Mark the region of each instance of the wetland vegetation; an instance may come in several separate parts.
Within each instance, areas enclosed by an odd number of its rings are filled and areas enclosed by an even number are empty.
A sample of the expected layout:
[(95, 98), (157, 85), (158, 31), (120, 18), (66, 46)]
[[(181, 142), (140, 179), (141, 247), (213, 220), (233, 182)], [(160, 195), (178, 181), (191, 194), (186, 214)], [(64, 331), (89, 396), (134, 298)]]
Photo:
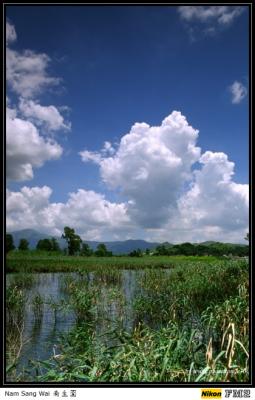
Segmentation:
[(187, 256), (99, 257), (65, 256), (60, 254), (34, 251), (23, 252), (11, 251), (7, 257), (7, 263), (6, 320), (7, 382), (25, 381), (46, 382), (238, 382), (247, 382), (249, 378), (249, 267), (247, 259), (227, 259), (210, 256)]

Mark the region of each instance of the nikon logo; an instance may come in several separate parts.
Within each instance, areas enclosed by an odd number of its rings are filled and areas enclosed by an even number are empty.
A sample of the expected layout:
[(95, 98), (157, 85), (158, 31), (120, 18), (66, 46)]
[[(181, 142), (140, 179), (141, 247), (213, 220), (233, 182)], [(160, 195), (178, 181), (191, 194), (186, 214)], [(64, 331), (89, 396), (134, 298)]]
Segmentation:
[(221, 398), (222, 396), (222, 389), (201, 389), (201, 398)]

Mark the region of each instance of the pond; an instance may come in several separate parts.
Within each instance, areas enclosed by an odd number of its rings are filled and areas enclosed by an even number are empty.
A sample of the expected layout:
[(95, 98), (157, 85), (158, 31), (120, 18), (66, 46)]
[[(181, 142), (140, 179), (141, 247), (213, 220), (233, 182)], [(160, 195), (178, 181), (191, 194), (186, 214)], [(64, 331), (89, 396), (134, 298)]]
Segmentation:
[[(84, 279), (84, 277), (76, 273), (36, 273), (20, 276), (20, 274), (7, 274), (6, 281), (6, 287), (17, 286), (23, 281), (21, 286), (25, 294), (24, 306), (22, 309), (22, 349), (16, 365), (16, 374), (27, 375), (28, 370), (34, 371), (31, 367), (34, 361), (42, 361), (48, 359), (58, 352), (58, 344), (60, 336), (68, 332), (76, 323), (77, 319), (74, 311), (69, 305), (70, 292), (65, 291), (65, 287), (69, 281), (78, 281)], [(107, 340), (107, 336), (104, 336), (104, 332), (110, 331), (118, 326), (130, 332), (135, 324), (135, 313), (133, 309), (133, 303), (134, 297), (142, 290), (139, 286), (139, 279), (145, 271), (123, 270), (119, 271), (118, 280), (105, 281), (104, 276), (98, 275), (92, 272), (88, 272), (85, 277), (89, 286), (97, 287), (94, 313), (96, 322), (95, 327), (95, 335), (101, 340)], [(7, 335), (11, 333), (12, 327), (7, 324)], [(43, 373), (43, 367), (39, 372)], [(29, 279), (32, 281), (28, 284)]]

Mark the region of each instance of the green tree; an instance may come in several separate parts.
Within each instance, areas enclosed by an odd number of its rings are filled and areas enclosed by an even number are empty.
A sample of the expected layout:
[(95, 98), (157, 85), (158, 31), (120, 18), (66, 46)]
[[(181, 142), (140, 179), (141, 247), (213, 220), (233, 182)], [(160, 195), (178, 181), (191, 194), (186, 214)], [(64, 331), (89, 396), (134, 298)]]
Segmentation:
[(129, 256), (134, 257), (142, 257), (142, 253), (141, 249), (138, 248), (137, 250), (133, 250), (133, 251), (129, 253)]
[(221, 256), (230, 254), (230, 250), (229, 252), (227, 248), (224, 248), (220, 247), (218, 242), (211, 244), (208, 247), (208, 255), (216, 256)]
[(172, 256), (174, 255), (178, 255), (179, 253), (179, 249), (178, 245), (174, 245), (170, 247), (167, 249), (167, 254)]
[(82, 248), (80, 254), (83, 256), (89, 256), (93, 255), (93, 251), (89, 246), (87, 243), (83, 243), (82, 246)]
[(60, 247), (58, 241), (57, 242), (56, 238), (52, 237), (50, 240), (51, 244), (51, 251), (59, 252), (60, 251)]
[(195, 253), (195, 246), (188, 242), (184, 243), (183, 243), (178, 246), (180, 254), (179, 252), (179, 254), (188, 256), (196, 254)]
[(51, 251), (51, 243), (50, 239), (44, 238), (46, 239), (40, 239), (37, 244), (36, 247), (37, 250), (46, 251)]
[(94, 254), (99, 257), (103, 257), (112, 256), (112, 252), (108, 251), (105, 244), (104, 243), (100, 243), (99, 245), (98, 243), (97, 249)]
[(203, 255), (208, 254), (208, 250), (206, 245), (199, 244), (195, 246), (195, 251), (196, 255), (201, 256), (205, 256)]
[(28, 250), (29, 248), (29, 241), (28, 243), (27, 239), (21, 238), (19, 244), (18, 249), (22, 251)]
[(168, 255), (168, 251), (167, 247), (163, 244), (159, 245), (158, 245), (155, 250), (156, 255)]
[(10, 251), (15, 249), (15, 247), (12, 235), (10, 234), (6, 234), (5, 250), (7, 254)]
[(59, 245), (57, 241), (53, 236), (51, 239), (47, 238), (39, 240), (36, 247), (37, 250), (48, 251), (60, 251), (60, 249)]
[(68, 253), (69, 255), (73, 255), (79, 253), (82, 241), (79, 235), (76, 234), (74, 229), (71, 228), (66, 226), (65, 228), (64, 226), (64, 233), (62, 234), (62, 238), (64, 238), (66, 240), (68, 248)]

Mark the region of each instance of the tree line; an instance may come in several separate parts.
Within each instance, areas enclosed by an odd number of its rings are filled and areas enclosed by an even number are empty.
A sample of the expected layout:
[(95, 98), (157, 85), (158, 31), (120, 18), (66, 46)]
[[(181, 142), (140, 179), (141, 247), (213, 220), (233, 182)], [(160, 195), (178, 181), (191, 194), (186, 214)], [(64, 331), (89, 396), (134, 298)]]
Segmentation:
[[(112, 252), (108, 251), (104, 243), (98, 244), (97, 249), (94, 251), (90, 248), (88, 244), (83, 242), (79, 235), (76, 234), (74, 229), (69, 227), (65, 227), (63, 233), (61, 237), (65, 240), (67, 244), (67, 248), (63, 250), (64, 254), (72, 255), (91, 256), (93, 255), (101, 257), (107, 257), (112, 256)], [(37, 242), (36, 249), (40, 251), (55, 252), (62, 252), (62, 251), (55, 237), (49, 238), (41, 239)], [(6, 236), (5, 247), (6, 253), (15, 250), (14, 240), (11, 234), (7, 233)], [(29, 250), (29, 243), (27, 239), (21, 238), (18, 245), (17, 249), (20, 251), (25, 251)]]
[[(168, 243), (164, 243), (158, 246), (153, 250), (146, 249), (144, 253), (141, 249), (132, 250), (128, 255), (131, 257), (142, 257), (143, 255), (164, 256), (182, 255), (187, 256), (203, 256), (207, 255), (218, 256), (230, 255), (242, 257), (249, 255), (249, 246), (245, 245), (237, 245), (218, 242), (214, 242), (207, 244), (194, 244), (188, 242), (180, 244), (172, 245)], [(66, 226), (61, 237), (66, 240), (67, 248), (63, 249), (64, 254), (71, 255), (109, 257), (113, 255), (112, 252), (107, 249), (105, 244), (103, 243), (98, 244), (96, 250), (91, 249), (87, 243), (83, 242), (80, 236), (76, 234), (74, 229)], [(41, 251), (56, 252), (62, 252), (56, 239), (54, 237), (50, 238), (41, 239), (37, 242), (36, 249)], [(13, 238), (11, 234), (7, 233), (5, 244), (6, 253), (15, 249)], [(18, 250), (22, 251), (29, 250), (29, 243), (27, 239), (23, 238), (19, 240)], [(245, 238), (249, 242), (249, 236), (248, 232)]]
[(243, 257), (249, 255), (249, 246), (245, 245), (231, 244), (218, 242), (214, 242), (209, 244), (194, 244), (188, 242), (184, 243), (170, 246), (164, 244), (157, 246), (155, 250), (154, 255), (167, 255), (171, 256), (175, 255), (196, 256), (205, 256), (209, 255), (214, 256), (231, 256), (229, 255)]

